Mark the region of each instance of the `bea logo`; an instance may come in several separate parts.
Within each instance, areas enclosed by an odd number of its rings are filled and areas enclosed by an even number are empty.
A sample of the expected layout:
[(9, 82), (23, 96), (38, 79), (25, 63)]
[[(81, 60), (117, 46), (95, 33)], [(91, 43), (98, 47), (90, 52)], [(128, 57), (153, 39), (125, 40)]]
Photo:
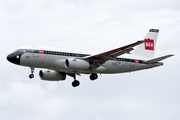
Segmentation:
[(145, 39), (145, 48), (146, 50), (150, 50), (154, 51), (154, 40), (149, 38), (147, 39)]

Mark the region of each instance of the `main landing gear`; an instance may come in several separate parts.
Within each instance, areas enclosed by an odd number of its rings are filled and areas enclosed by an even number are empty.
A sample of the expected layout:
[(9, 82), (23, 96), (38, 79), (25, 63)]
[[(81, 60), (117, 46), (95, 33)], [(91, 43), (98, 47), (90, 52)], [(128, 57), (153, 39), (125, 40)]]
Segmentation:
[(92, 80), (96, 80), (98, 77), (99, 76), (95, 73), (92, 73), (90, 76), (91, 81)]
[(80, 84), (81, 83), (77, 80), (76, 79), (76, 75), (74, 74), (69, 75), (72, 76), (74, 79), (73, 83), (72, 81), (72, 86), (75, 87), (79, 86)]
[(34, 78), (34, 73), (33, 75), (34, 71), (35, 68), (34, 67), (30, 67), (31, 69), (31, 74), (29, 76), (30, 79)]
[[(74, 87), (76, 87), (80, 85), (80, 83), (77, 79), (76, 81), (76, 74), (70, 74), (68, 75), (74, 78), (74, 82), (73, 80), (72, 85)], [(92, 81), (98, 78), (98, 75), (96, 73), (92, 73), (90, 76), (90, 78)]]
[(81, 83), (77, 80), (75, 80), (72, 82), (72, 86), (75, 87), (79, 86), (80, 84)]

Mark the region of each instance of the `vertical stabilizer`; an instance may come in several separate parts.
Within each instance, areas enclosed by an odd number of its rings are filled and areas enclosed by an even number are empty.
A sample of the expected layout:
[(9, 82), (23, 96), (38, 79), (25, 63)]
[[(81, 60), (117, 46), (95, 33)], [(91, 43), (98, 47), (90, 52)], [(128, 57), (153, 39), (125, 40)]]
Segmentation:
[(142, 44), (138, 46), (137, 47), (132, 53), (132, 55), (142, 58), (148, 59), (152, 59), (154, 56), (156, 46), (157, 40), (158, 35), (159, 31), (158, 29), (150, 29), (148, 33), (145, 37), (144, 40), (145, 42)]

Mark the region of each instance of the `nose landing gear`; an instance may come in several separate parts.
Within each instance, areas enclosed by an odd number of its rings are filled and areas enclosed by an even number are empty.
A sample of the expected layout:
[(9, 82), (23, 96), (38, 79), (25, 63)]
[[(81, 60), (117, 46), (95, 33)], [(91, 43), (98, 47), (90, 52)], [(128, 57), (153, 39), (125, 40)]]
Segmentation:
[(29, 77), (30, 79), (34, 78), (34, 74), (30, 74)]
[(30, 67), (31, 71), (31, 74), (29, 76), (30, 79), (34, 78), (34, 73), (33, 75), (34, 71), (35, 68), (34, 67)]

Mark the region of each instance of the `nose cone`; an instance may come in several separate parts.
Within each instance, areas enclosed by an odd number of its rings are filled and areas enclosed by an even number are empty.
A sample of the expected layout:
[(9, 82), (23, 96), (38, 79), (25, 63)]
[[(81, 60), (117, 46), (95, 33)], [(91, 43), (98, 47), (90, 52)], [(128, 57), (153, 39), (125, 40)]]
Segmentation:
[(16, 53), (12, 53), (7, 56), (7, 60), (12, 63), (19, 65), (20, 64), (20, 60), (21, 54)]

